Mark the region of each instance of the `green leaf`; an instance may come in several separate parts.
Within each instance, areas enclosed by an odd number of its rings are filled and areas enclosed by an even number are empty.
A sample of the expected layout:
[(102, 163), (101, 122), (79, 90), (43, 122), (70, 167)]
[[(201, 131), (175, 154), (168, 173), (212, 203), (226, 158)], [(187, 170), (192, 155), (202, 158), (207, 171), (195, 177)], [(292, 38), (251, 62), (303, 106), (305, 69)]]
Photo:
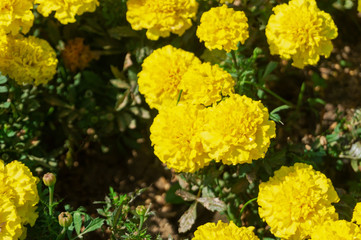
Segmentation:
[(8, 79), (7, 78), (6, 76), (0, 75), (0, 84), (2, 84), (6, 83)]
[(283, 110), (289, 109), (291, 107), (287, 105), (283, 105), (281, 106), (280, 106), (272, 110), (270, 114), (273, 114), (279, 112)]
[(181, 189), (181, 187), (179, 183), (177, 181), (176, 183), (171, 185), (170, 189), (168, 190), (166, 194), (165, 199), (167, 203), (177, 204), (181, 204), (185, 202), (184, 201), (181, 197), (177, 196), (175, 192), (179, 189)]
[(278, 64), (279, 63), (275, 62), (272, 61), (268, 63), (266, 67), (265, 71), (262, 77), (262, 81), (265, 80), (265, 79), (271, 72), (275, 70), (278, 65)]
[(80, 233), (81, 228), (82, 224), (82, 220), (81, 213), (77, 211), (75, 213), (74, 211), (73, 218), (75, 220), (73, 220), (76, 233), (79, 235)]
[(226, 205), (223, 201), (218, 198), (204, 197), (202, 197), (197, 199), (197, 201), (203, 205), (203, 206), (209, 210), (214, 212), (215, 211), (222, 212), (226, 210)]
[(8, 91), (8, 90), (7, 86), (0, 86), (0, 93), (7, 93)]
[(183, 200), (188, 201), (192, 201), (196, 200), (197, 197), (193, 194), (190, 193), (182, 189), (179, 189), (175, 191), (176, 195), (180, 196)]
[(119, 26), (112, 28), (108, 30), (109, 36), (115, 39), (120, 40), (124, 37), (137, 37), (138, 35), (139, 34), (130, 27), (128, 26)]
[(94, 219), (88, 224), (90, 225), (87, 225), (85, 229), (82, 233), (83, 234), (93, 231), (97, 230), (97, 229), (101, 228), (104, 223), (104, 219), (98, 218)]
[(191, 229), (192, 226), (195, 222), (197, 215), (196, 209), (197, 203), (198, 202), (194, 202), (186, 212), (180, 217), (179, 222), (179, 227), (178, 229), (179, 233), (183, 233), (186, 232)]

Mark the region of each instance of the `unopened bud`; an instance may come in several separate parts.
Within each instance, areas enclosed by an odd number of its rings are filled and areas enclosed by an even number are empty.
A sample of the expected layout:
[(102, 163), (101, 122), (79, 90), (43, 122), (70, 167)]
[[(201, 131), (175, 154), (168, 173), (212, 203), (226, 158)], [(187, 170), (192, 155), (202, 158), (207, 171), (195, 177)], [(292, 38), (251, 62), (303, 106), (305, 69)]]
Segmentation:
[(49, 187), (54, 186), (56, 182), (56, 178), (54, 174), (52, 173), (46, 173), (43, 177), (43, 181), (45, 185)]
[(73, 221), (73, 219), (70, 213), (68, 212), (64, 212), (60, 213), (58, 217), (59, 225), (65, 228), (69, 227)]
[(145, 206), (143, 205), (139, 205), (138, 207), (137, 205), (136, 212), (139, 216), (144, 216), (147, 210)]

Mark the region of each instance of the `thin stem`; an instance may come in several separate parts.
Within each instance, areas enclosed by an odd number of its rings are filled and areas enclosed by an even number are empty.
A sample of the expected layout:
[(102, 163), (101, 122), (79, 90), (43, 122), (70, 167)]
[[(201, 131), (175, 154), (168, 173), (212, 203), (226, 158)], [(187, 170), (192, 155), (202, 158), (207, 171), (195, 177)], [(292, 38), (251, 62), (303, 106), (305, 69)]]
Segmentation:
[(182, 88), (179, 92), (179, 94), (177, 100), (177, 104), (175, 105), (178, 105), (179, 101), (180, 101), (183, 90)]
[(64, 227), (61, 232), (56, 239), (57, 240), (65, 239), (64, 238), (64, 236), (67, 230), (67, 227)]
[(256, 199), (258, 198), (255, 198), (251, 199), (245, 203), (240, 211), (240, 217), (241, 217), (247, 205), (248, 205), (254, 201), (258, 200)]
[(49, 191), (49, 215), (52, 216), (53, 212), (53, 200), (54, 190), (54, 186), (55, 185), (51, 186), (48, 187)]
[(244, 83), (250, 84), (253, 85), (258, 88), (261, 89), (271, 95), (279, 100), (285, 104), (291, 107), (291, 108), (295, 108), (295, 105), (292, 103), (286, 100), (271, 90), (260, 85), (258, 85), (252, 82), (248, 81), (244, 81)]
[(235, 53), (235, 52), (233, 49), (231, 52), (232, 58), (234, 65), (235, 69), (236, 67), (237, 77), (237, 81), (239, 77), (239, 67)]
[(139, 233), (141, 231), (144, 221), (144, 215), (140, 215), (140, 220), (139, 229), (138, 227)]

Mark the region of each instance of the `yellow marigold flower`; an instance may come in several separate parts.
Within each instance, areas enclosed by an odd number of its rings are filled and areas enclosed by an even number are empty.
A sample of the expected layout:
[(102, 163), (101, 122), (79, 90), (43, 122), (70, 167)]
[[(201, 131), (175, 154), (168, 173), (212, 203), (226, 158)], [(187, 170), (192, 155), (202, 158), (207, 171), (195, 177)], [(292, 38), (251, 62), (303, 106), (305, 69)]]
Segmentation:
[(330, 15), (318, 9), (317, 5), (315, 0), (292, 0), (287, 4), (282, 4), (273, 8), (274, 13), (270, 18), (266, 28), (266, 34), (271, 54), (278, 54), (284, 59), (292, 59), (293, 61), (292, 65), (298, 68), (304, 68), (305, 65), (315, 65), (319, 60), (321, 54), (328, 58), (333, 48), (331, 40), (337, 38), (337, 28)]
[(228, 8), (225, 4), (220, 7), (211, 8), (208, 12), (203, 13), (196, 33), (200, 40), (205, 42), (205, 46), (210, 50), (215, 49), (223, 49), (228, 52), (232, 50), (236, 50), (238, 42), (244, 43), (249, 36), (247, 18), (244, 12), (240, 11), (236, 11), (232, 8)]
[(12, 78), (19, 84), (33, 84), (37, 85), (41, 84), (45, 84), (52, 79), (56, 72), (57, 62), (56, 54), (47, 41), (31, 36), (26, 38), (22, 37), (16, 37), (8, 36), (5, 42), (0, 44), (0, 70), (4, 75), (8, 75)]
[(314, 225), (315, 229), (311, 235), (311, 240), (349, 240), (353, 239), (354, 240), (360, 240), (361, 238), (361, 230), (358, 225), (355, 224), (344, 220), (339, 220), (337, 221), (328, 221), (319, 226), (315, 226)]
[(150, 138), (154, 147), (155, 155), (170, 168), (172, 168), (178, 172), (194, 172), (206, 166), (210, 163), (211, 159), (209, 159), (203, 148), (200, 135), (201, 129), (204, 124), (204, 109), (199, 109), (193, 105), (186, 105), (178, 104), (177, 106), (164, 109), (156, 116), (150, 130), (151, 133)]
[(5, 172), (6, 176), (5, 182), (6, 188), (10, 190), (7, 195), (11, 198), (13, 202), (16, 207), (18, 216), (20, 216), (22, 224), (29, 224), (32, 226), (34, 225), (38, 215), (35, 211), (36, 209), (36, 204), (38, 203), (39, 199), (37, 188), (37, 184), (39, 179), (33, 176), (30, 170), (22, 163), (17, 161), (13, 161), (5, 166)]
[(181, 97), (181, 101), (182, 100), (189, 102), (193, 104), (202, 104), (208, 106), (221, 100), (222, 96), (226, 96), (234, 92), (234, 88), (235, 82), (231, 75), (226, 71), (225, 71), (217, 65), (212, 65), (209, 63), (204, 63), (202, 64), (198, 64), (192, 65), (184, 75), (178, 87), (183, 90)]
[(301, 163), (297, 163), (291, 167), (283, 167), (274, 173), (274, 176), (270, 178), (268, 182), (261, 183), (259, 187), (258, 203), (259, 207), (259, 215), (271, 228), (271, 232), (277, 237), (284, 239), (304, 239), (310, 236), (315, 226), (320, 225), (329, 220), (337, 220), (338, 216), (334, 208), (331, 203), (335, 203), (340, 200), (330, 180), (325, 175), (318, 171), (315, 171), (311, 165)]
[(229, 239), (236, 240), (258, 240), (259, 238), (253, 233), (254, 227), (237, 227), (231, 220), (230, 224), (219, 221), (217, 224), (213, 223), (207, 223), (197, 228), (197, 229), (194, 233), (195, 237), (191, 240), (231, 240)]
[(147, 29), (147, 39), (156, 40), (160, 37), (168, 37), (171, 32), (180, 36), (188, 29), (192, 26), (192, 19), (195, 19), (198, 8), (198, 4), (196, 0), (156, 0), (158, 1), (150, 0), (127, 0), (127, 9), (126, 17), (132, 28), (135, 30)]
[(353, 213), (352, 222), (356, 222), (356, 224), (361, 225), (361, 202), (360, 202), (358, 203), (357, 203), (354, 209)]
[(145, 59), (142, 65), (142, 70), (138, 75), (139, 90), (145, 97), (145, 99), (151, 108), (159, 109), (163, 106), (174, 106), (176, 105), (180, 90), (179, 85), (184, 74), (191, 65), (200, 64), (200, 60), (192, 53), (185, 51), (181, 49), (177, 49), (169, 45), (156, 50)]
[(361, 0), (358, 0), (358, 9), (357, 7), (358, 12), (361, 12)]
[(16, 208), (12, 202), (3, 194), (0, 194), (0, 239), (3, 240), (14, 240), (19, 239), (19, 238), (22, 234), (22, 227), (20, 217), (17, 215)]
[(201, 134), (206, 151), (209, 152), (209, 156), (217, 161), (221, 161), (225, 164), (229, 164), (250, 163), (254, 160), (264, 157), (270, 144), (270, 138), (275, 138), (275, 122), (268, 120), (269, 116), (268, 109), (259, 101), (255, 101), (245, 96), (241, 96), (237, 94), (232, 94), (217, 105), (207, 109), (208, 113), (205, 127)]
[(76, 22), (75, 15), (81, 15), (86, 12), (94, 12), (99, 4), (98, 0), (60, 0), (62, 1), (56, 0), (35, 0), (35, 4), (39, 4), (36, 10), (44, 16), (47, 17), (55, 10), (55, 18), (59, 20), (63, 24), (73, 23)]
[(33, 7), (33, 0), (0, 0), (0, 28), (4, 30), (6, 33), (10, 33), (14, 35), (18, 34), (20, 30), (25, 34), (29, 31), (33, 24), (34, 16), (32, 11)]
[(62, 55), (64, 62), (65, 66), (72, 72), (77, 72), (77, 70), (82, 70), (86, 68), (91, 60), (99, 58), (89, 49), (91, 48), (87, 45), (84, 45), (84, 39), (82, 38), (76, 38), (68, 41), (66, 45), (64, 50), (62, 51)]

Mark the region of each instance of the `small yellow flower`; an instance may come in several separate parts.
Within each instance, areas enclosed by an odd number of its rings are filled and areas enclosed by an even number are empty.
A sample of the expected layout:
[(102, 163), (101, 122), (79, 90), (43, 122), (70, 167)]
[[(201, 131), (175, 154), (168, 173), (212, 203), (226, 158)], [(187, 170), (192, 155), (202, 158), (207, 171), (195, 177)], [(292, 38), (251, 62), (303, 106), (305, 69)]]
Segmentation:
[(292, 65), (298, 68), (304, 68), (305, 65), (315, 65), (320, 60), (320, 54), (328, 58), (333, 48), (331, 40), (337, 38), (337, 28), (330, 15), (318, 9), (317, 5), (315, 0), (292, 0), (287, 4), (282, 4), (273, 8), (274, 13), (269, 20), (266, 29), (266, 34), (271, 54), (275, 55), (275, 54), (279, 55), (284, 59), (292, 59), (293, 61)]
[(182, 101), (186, 101), (192, 104), (201, 104), (207, 106), (211, 105), (222, 99), (222, 96), (226, 96), (234, 92), (234, 88), (235, 82), (231, 75), (225, 71), (217, 65), (212, 65), (209, 63), (205, 63), (201, 64), (195, 64), (190, 67), (183, 76), (181, 81), (178, 87), (183, 90), (181, 97)]
[(25, 34), (29, 31), (33, 24), (34, 16), (32, 11), (33, 7), (33, 0), (0, 0), (0, 29), (4, 29), (5, 33), (10, 33), (13, 35), (17, 35), (20, 31)]
[(311, 235), (311, 239), (310, 240), (342, 240), (360, 240), (361, 238), (361, 230), (358, 225), (355, 224), (344, 220), (339, 220), (337, 221), (328, 221), (322, 224), (322, 225), (315, 226), (314, 225), (315, 229)]
[(259, 101), (255, 101), (245, 96), (241, 96), (237, 94), (231, 94), (229, 98), (226, 98), (218, 104), (211, 108), (207, 108), (208, 113), (206, 116), (207, 120), (201, 135), (204, 146), (210, 157), (225, 164), (234, 164), (250, 163), (254, 160), (264, 157), (270, 144), (270, 139), (275, 137), (275, 123), (269, 119), (268, 109)]
[(231, 220), (230, 224), (219, 221), (217, 224), (213, 223), (207, 223), (203, 225), (198, 227), (194, 233), (195, 237), (191, 240), (260, 240), (254, 233), (254, 227), (237, 227)]
[(358, 202), (355, 207), (353, 212), (352, 221), (352, 222), (356, 222), (356, 224), (361, 225), (361, 202)]
[(35, 4), (39, 4), (37, 8), (37, 11), (44, 16), (47, 17), (55, 10), (55, 18), (59, 20), (63, 24), (73, 23), (76, 21), (75, 16), (77, 15), (81, 15), (86, 12), (94, 12), (99, 4), (98, 0), (60, 0), (62, 1), (56, 0), (35, 0)]
[(243, 44), (249, 36), (247, 18), (244, 12), (240, 11), (236, 11), (232, 8), (228, 8), (227, 5), (223, 5), (220, 7), (215, 7), (210, 10), (202, 15), (198, 28), (196, 33), (200, 40), (205, 42), (205, 46), (210, 50), (215, 49), (223, 49), (228, 52), (232, 50), (236, 50), (238, 48), (237, 45), (240, 41)]
[(156, 0), (158, 1), (150, 0), (127, 0), (127, 9), (126, 17), (132, 28), (135, 30), (147, 29), (147, 39), (156, 40), (160, 37), (168, 37), (171, 32), (180, 36), (188, 29), (192, 26), (192, 19), (195, 19), (198, 8), (198, 4), (196, 0)]
[(52, 79), (56, 72), (57, 62), (56, 54), (47, 41), (31, 36), (25, 38), (20, 36), (16, 37), (8, 36), (0, 45), (0, 70), (2, 74), (7, 75), (15, 80), (19, 84), (35, 84), (33, 85), (45, 84)]
[(159, 109), (163, 106), (174, 106), (176, 105), (180, 90), (179, 85), (184, 74), (190, 66), (200, 64), (200, 60), (192, 53), (168, 45), (156, 50), (145, 59), (142, 65), (142, 69), (138, 76), (139, 91), (145, 96), (145, 100), (151, 108)]
[(279, 170), (275, 171), (274, 176), (270, 178), (268, 182), (264, 182), (259, 185), (259, 193), (258, 197), (259, 213), (260, 217), (271, 227), (270, 231), (277, 237), (284, 239), (291, 239), (293, 240), (304, 239), (310, 236), (316, 226), (321, 225), (326, 221), (333, 220), (337, 220), (338, 216), (332, 203), (338, 202), (339, 198), (330, 180), (322, 173), (313, 169), (311, 165), (301, 163), (297, 163), (291, 167), (282, 166)]
[(150, 137), (154, 150), (155, 155), (169, 168), (173, 168), (177, 172), (194, 172), (208, 165), (212, 159), (209, 158), (202, 145), (200, 134), (202, 128), (205, 123), (204, 120), (204, 109), (200, 109), (194, 105), (179, 104), (175, 107), (163, 108), (155, 118), (150, 130), (151, 134)]

